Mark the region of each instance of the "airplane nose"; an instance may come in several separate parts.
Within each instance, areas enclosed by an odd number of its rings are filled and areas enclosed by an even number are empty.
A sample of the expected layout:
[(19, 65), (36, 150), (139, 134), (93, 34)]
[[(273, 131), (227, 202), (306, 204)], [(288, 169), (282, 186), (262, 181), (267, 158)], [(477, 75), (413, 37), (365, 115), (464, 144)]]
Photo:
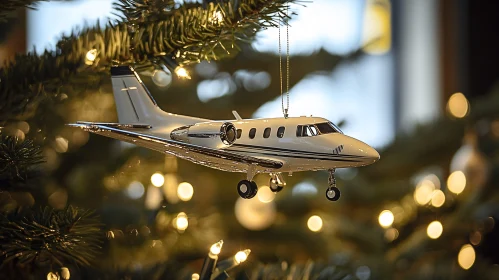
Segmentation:
[(362, 165), (368, 165), (373, 163), (380, 159), (380, 156), (378, 152), (373, 148), (367, 144), (354, 138), (350, 137), (348, 138), (350, 138), (348, 142), (350, 143), (348, 151), (345, 151), (349, 154), (356, 157), (359, 161), (361, 166)]

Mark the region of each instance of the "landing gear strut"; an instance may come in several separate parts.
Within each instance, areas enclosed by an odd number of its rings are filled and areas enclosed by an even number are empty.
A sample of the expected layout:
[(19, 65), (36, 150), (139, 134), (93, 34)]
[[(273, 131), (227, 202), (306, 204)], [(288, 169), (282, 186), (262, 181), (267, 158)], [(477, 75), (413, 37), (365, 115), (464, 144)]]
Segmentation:
[(272, 192), (276, 193), (281, 191), (282, 190), (284, 185), (286, 185), (286, 184), (283, 179), (281, 173), (271, 173), (270, 176), (271, 177), (270, 179), (269, 186)]
[(329, 174), (328, 183), (329, 187), (326, 190), (326, 198), (331, 201), (337, 201), (340, 197), (340, 190), (336, 187), (335, 170), (336, 169), (329, 169)]

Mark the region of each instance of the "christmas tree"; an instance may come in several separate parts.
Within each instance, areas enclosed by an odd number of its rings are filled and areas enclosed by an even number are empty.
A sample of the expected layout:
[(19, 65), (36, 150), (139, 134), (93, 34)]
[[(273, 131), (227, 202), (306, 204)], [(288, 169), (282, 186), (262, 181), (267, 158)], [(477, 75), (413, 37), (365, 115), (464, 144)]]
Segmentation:
[[(440, 118), (408, 132), (401, 132), (386, 146), (379, 150), (382, 159), (373, 165), (357, 169), (338, 170), (338, 185), (342, 191), (342, 198), (333, 204), (322, 196), (328, 180), (327, 172), (300, 172), (286, 178), (287, 186), (277, 194), (270, 192), (268, 176), (255, 177), (260, 187), (257, 197), (249, 200), (239, 198), (235, 187), (242, 175), (213, 170), (167, 155), (95, 135), (66, 125), (80, 120), (111, 123), (117, 120), (109, 72), (111, 65), (133, 65), (161, 107), (175, 113), (213, 119), (231, 119), (230, 110), (235, 109), (243, 116), (250, 116), (263, 104), (280, 96), (283, 91), (277, 80), (282, 63), (277, 55), (258, 52), (250, 44), (261, 29), (285, 27), (293, 14), (293, 5), (308, 4), (292, 0), (169, 1), (119, 0), (113, 6), (116, 17), (108, 23), (87, 26), (59, 39), (55, 50), (20, 52), (5, 62), (0, 70), (0, 208), (0, 279), (226, 279), (452, 279), (496, 279), (499, 272), (493, 240), (497, 233), (496, 226), (499, 140), (499, 88), (492, 88), (489, 94), (469, 101), (461, 92), (447, 98), (447, 111)], [(313, 71), (330, 71), (342, 63), (356, 60), (387, 42), (380, 40), (346, 55), (334, 55), (322, 50), (306, 56), (291, 56), (290, 88)], [(215, 77), (219, 73), (230, 73), (219, 77), (233, 87), (233, 94), (202, 101), (196, 93), (198, 84)], [(0, 8), (0, 19), (7, 23), (15, 19), (18, 8), (36, 8), (37, 1), (6, 0)], [(253, 81), (238, 79), (236, 71), (246, 69)], [(260, 74), (264, 71), (272, 72), (272, 79)]]

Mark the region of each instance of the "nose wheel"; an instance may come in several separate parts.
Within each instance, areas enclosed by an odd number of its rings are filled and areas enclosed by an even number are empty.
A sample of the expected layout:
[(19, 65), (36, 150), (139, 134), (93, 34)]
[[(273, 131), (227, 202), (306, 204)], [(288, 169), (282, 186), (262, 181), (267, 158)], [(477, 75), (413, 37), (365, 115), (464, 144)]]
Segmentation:
[(331, 201), (337, 201), (340, 197), (341, 194), (339, 189), (336, 187), (335, 170), (336, 169), (330, 169), (329, 172), (328, 184), (329, 186), (326, 190), (326, 198)]
[(241, 198), (248, 199), (252, 198), (257, 194), (258, 188), (255, 182), (253, 181), (245, 180), (243, 180), (239, 182), (237, 187), (238, 193), (239, 194)]

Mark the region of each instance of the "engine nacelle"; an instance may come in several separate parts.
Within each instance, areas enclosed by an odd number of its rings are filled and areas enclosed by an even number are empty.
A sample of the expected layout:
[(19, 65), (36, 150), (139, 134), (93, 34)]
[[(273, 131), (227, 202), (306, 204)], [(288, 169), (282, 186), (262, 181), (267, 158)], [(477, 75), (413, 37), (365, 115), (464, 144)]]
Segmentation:
[(173, 130), (170, 135), (171, 139), (174, 140), (192, 144), (207, 147), (219, 149), (231, 146), (235, 142), (237, 134), (235, 126), (229, 122), (213, 121), (215, 122), (210, 122), (198, 123), (193, 125), (180, 127)]

